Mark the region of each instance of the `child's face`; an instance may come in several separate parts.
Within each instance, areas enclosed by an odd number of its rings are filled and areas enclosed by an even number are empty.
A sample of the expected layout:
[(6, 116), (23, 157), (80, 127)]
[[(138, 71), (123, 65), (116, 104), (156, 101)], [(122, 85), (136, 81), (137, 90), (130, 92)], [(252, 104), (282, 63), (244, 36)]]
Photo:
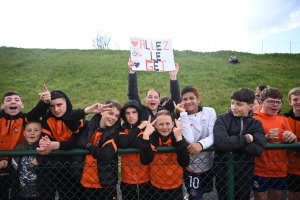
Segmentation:
[(255, 93), (256, 96), (259, 96), (261, 92), (261, 91), (257, 86)]
[(156, 111), (160, 102), (160, 98), (158, 92), (156, 91), (150, 90), (147, 95), (146, 100), (145, 99), (147, 107), (152, 111)]
[(135, 125), (137, 123), (138, 119), (138, 112), (136, 108), (132, 107), (127, 107), (129, 108), (126, 108), (125, 112), (125, 116), (126, 120), (129, 124), (130, 125)]
[(254, 112), (258, 110), (260, 110), (261, 107), (257, 99), (255, 99), (254, 104), (252, 109), (253, 111)]
[[(277, 114), (281, 108), (282, 104), (282, 102), (280, 98), (269, 98), (271, 97), (268, 98), (264, 101), (262, 102), (261, 107), (261, 112), (262, 112), (269, 115), (277, 115)], [(279, 104), (274, 102), (280, 102)], [(273, 102), (275, 103), (272, 103)]]
[(23, 132), (23, 134), (26, 140), (29, 144), (33, 144), (37, 142), (40, 138), (42, 128), (40, 123), (36, 122), (32, 122), (28, 124), (27, 124)]
[(174, 122), (173, 122), (171, 117), (167, 115), (162, 115), (158, 117), (157, 116), (156, 121), (154, 125), (156, 129), (161, 135), (165, 137), (169, 135), (172, 131), (174, 126)]
[(67, 107), (65, 99), (61, 98), (58, 98), (54, 100), (51, 100), (49, 107), (52, 114), (56, 117), (61, 117), (66, 113)]
[(18, 114), (24, 107), (24, 106), (21, 99), (18, 95), (13, 95), (9, 96), (6, 96), (4, 99), (3, 103), (1, 105), (1, 109), (3, 109), (5, 113), (10, 114), (8, 115), (14, 116)]
[(293, 109), (299, 112), (300, 112), (300, 95), (295, 96), (297, 95), (291, 95), (291, 97), (289, 101), (289, 103), (292, 107), (293, 105)]
[(110, 110), (112, 111), (105, 111), (101, 113), (102, 117), (100, 121), (100, 127), (103, 128), (109, 127), (114, 125), (118, 120), (120, 114), (120, 110), (119, 110), (115, 107), (114, 107)]
[(199, 98), (192, 92), (188, 92), (182, 95), (182, 98), (181, 105), (182, 103), (184, 107), (189, 114), (193, 114), (198, 112), (198, 105), (200, 102), (200, 98)]
[(231, 110), (234, 115), (234, 116), (239, 117), (248, 116), (249, 111), (252, 109), (253, 105), (254, 104), (248, 104), (245, 102), (237, 101), (232, 99), (231, 102)]

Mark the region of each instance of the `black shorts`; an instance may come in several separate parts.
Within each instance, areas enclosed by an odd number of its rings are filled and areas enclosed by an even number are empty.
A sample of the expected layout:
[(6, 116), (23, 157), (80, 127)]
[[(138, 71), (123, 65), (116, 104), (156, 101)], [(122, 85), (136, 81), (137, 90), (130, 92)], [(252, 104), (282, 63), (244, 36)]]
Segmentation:
[(300, 192), (300, 176), (298, 175), (292, 174), (288, 174), (287, 179), (287, 187), (289, 188), (286, 188), (290, 191), (295, 192)]

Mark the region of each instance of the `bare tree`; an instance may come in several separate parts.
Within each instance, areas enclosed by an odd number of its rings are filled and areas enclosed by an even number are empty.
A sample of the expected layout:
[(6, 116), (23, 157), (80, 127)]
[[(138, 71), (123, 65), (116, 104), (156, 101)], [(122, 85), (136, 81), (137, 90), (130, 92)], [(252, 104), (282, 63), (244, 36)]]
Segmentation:
[(109, 32), (99, 31), (97, 32), (97, 36), (94, 40), (93, 38), (93, 46), (98, 49), (107, 49), (105, 50), (109, 49), (109, 44), (112, 37), (112, 34)]

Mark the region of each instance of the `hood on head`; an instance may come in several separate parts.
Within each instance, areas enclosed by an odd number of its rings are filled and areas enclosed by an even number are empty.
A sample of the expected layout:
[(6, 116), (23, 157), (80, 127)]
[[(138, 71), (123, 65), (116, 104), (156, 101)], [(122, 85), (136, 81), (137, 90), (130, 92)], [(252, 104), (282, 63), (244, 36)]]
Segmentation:
[(73, 109), (72, 104), (66, 93), (61, 90), (55, 90), (51, 91), (51, 96), (53, 92), (57, 92), (61, 94), (63, 94), (61, 95), (65, 98), (66, 102), (66, 106), (67, 106), (66, 112), (71, 111)]
[(133, 107), (137, 109), (138, 113), (138, 120), (137, 124), (140, 124), (142, 120), (141, 111), (141, 106), (139, 102), (135, 100), (128, 100), (124, 105), (120, 113), (120, 116), (122, 120), (126, 123), (128, 123), (125, 116), (125, 112), (126, 108), (131, 107)]

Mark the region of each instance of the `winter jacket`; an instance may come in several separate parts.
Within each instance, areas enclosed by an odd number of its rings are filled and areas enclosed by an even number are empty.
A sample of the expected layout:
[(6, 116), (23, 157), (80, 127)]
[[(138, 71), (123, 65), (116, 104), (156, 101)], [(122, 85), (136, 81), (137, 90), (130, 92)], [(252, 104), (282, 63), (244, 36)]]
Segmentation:
[[(156, 130), (150, 136), (149, 140), (140, 139), (140, 159), (142, 164), (146, 165), (150, 164), (150, 170), (151, 184), (157, 188), (164, 189), (173, 189), (177, 188), (182, 185), (183, 174), (183, 170), (188, 166), (190, 161), (189, 156), (187, 150), (187, 142), (183, 139), (177, 142), (173, 132), (166, 137), (161, 136)], [(167, 153), (157, 153), (156, 146), (175, 146), (175, 152)]]
[(102, 115), (96, 113), (91, 119), (87, 127), (84, 131), (80, 136), (77, 142), (76, 146), (80, 148), (85, 148), (92, 154), (84, 156), (84, 160), (80, 160), (83, 156), (77, 156), (72, 160), (77, 161), (78, 166), (81, 166), (83, 163), (83, 169), (79, 167), (75, 176), (79, 175), (81, 179), (80, 181), (83, 186), (89, 188), (96, 188), (113, 187), (117, 184), (118, 180), (118, 156), (117, 154), (118, 134), (121, 130), (120, 125), (120, 119), (112, 126), (104, 129), (99, 127), (99, 123), (101, 119)]
[[(235, 160), (234, 171), (237, 172), (241, 172), (253, 176), (254, 156), (260, 156), (266, 146), (267, 142), (265, 138), (264, 131), (262, 124), (259, 120), (252, 118), (253, 113), (251, 110), (247, 116), (243, 117), (235, 117), (230, 109), (228, 112), (219, 115), (215, 123), (213, 131), (214, 137), (214, 143), (218, 149), (215, 156), (214, 161), (219, 176), (226, 176), (226, 174), (221, 174), (218, 171), (221, 170), (226, 173), (225, 171), (226, 167), (226, 151), (234, 151), (234, 162)], [(251, 134), (253, 137), (253, 142), (248, 143), (245, 134)]]
[[(291, 174), (295, 174), (299, 176), (300, 174), (300, 167), (299, 169), (300, 163), (300, 158), (299, 160), (300, 154), (300, 149), (288, 149), (287, 152), (288, 158), (289, 156), (288, 169), (288, 173)], [(297, 136), (297, 140), (300, 141), (300, 119), (299, 115), (297, 118), (294, 114), (293, 109), (290, 110), (284, 114), (288, 119), (289, 124), (292, 131)]]
[[(132, 74), (130, 72), (128, 79), (128, 99), (131, 100), (137, 100), (141, 105), (142, 116), (142, 120), (148, 120), (150, 114), (151, 118), (151, 123), (155, 118), (152, 112), (148, 107), (141, 104), (141, 101), (139, 96), (138, 89), (137, 75), (136, 73)], [(169, 100), (167, 101), (165, 105), (159, 105), (158, 107), (158, 111), (163, 110), (165, 110), (164, 109), (169, 111), (172, 112), (174, 111), (174, 105), (173, 101), (177, 104), (180, 100), (180, 90), (178, 80), (170, 80), (170, 90), (171, 96)]]
[[(11, 199), (19, 199), (20, 197), (27, 198), (33, 198), (38, 196), (37, 193), (36, 187), (37, 177), (37, 166), (25, 166), (23, 162), (30, 162), (37, 156), (24, 156), (20, 157), (13, 157), (14, 163), (11, 168), (15, 168), (11, 170), (13, 171), (12, 175), (12, 184), (11, 191), (10, 196), (11, 194)], [(29, 145), (27, 141), (24, 141), (24, 142), (16, 146), (15, 150), (35, 150), (38, 146), (38, 142), (34, 144), (30, 145)], [(22, 170), (24, 167), (26, 167), (26, 170)], [(22, 161), (23, 159), (28, 160), (26, 161)], [(21, 179), (24, 175), (25, 178)]]
[[(56, 117), (49, 111), (43, 116), (42, 121), (42, 132), (41, 136), (47, 135), (51, 141), (56, 141), (60, 142), (59, 150), (67, 150), (75, 147), (78, 138), (80, 134), (84, 129), (84, 120), (85, 114), (83, 108), (75, 111), (72, 110), (72, 105), (67, 95), (63, 91), (59, 90), (53, 90), (56, 92), (62, 93), (66, 101), (66, 113), (61, 117)], [(66, 156), (59, 156), (55, 157), (51, 156), (41, 156), (37, 158), (40, 164), (46, 164), (50, 162), (54, 164), (58, 162), (63, 163), (71, 160)]]
[[(27, 122), (31, 120), (35, 120), (40, 118), (41, 116), (45, 114), (49, 106), (49, 104), (44, 103), (41, 99), (37, 104), (30, 112), (26, 113), (21, 112), (14, 116), (9, 115), (5, 113), (3, 109), (0, 112), (0, 150), (13, 150), (16, 146), (17, 145), (25, 141), (23, 134), (24, 127)], [(8, 160), (8, 157), (0, 157), (0, 161), (4, 159)]]
[[(194, 114), (189, 114), (186, 112), (180, 112), (180, 118), (183, 122), (183, 135), (189, 145), (190, 144), (197, 142), (201, 143), (203, 149), (206, 149), (213, 145), (214, 141), (213, 134), (213, 129), (216, 118), (216, 114), (214, 108), (198, 106), (198, 112)], [(213, 160), (214, 152), (210, 151), (208, 152), (200, 152), (195, 155), (190, 155), (190, 164), (187, 169), (195, 173), (199, 173), (207, 171), (211, 168), (213, 164)]]
[[(140, 103), (135, 100), (128, 100), (124, 105), (120, 114), (120, 116), (124, 122), (122, 125), (122, 130), (119, 134), (119, 148), (139, 148), (139, 142), (140, 142), (139, 138), (141, 138), (143, 133), (142, 130), (137, 127), (141, 122), (141, 112)], [(125, 154), (121, 155), (122, 160), (121, 165), (121, 178), (122, 182), (130, 184), (139, 184), (148, 182), (150, 179), (150, 170), (149, 165), (143, 165), (140, 161), (140, 153), (134, 154)], [(136, 124), (131, 126), (127, 121), (125, 116), (125, 112), (128, 107), (133, 107), (137, 109), (138, 114), (139, 118)]]

